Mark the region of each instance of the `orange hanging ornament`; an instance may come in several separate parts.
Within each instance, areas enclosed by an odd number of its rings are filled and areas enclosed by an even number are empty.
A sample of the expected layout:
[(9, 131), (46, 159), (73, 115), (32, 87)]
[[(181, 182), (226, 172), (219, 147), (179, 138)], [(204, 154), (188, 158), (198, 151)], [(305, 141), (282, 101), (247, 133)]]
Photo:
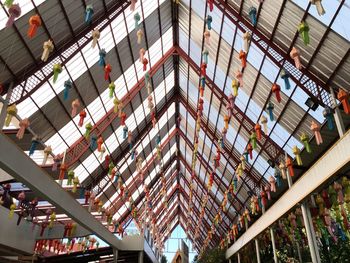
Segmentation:
[(29, 28), (27, 34), (29, 38), (30, 38), (34, 37), (37, 31), (38, 27), (40, 27), (42, 23), (39, 15), (34, 15), (30, 17), (29, 22)]
[(287, 157), (286, 161), (286, 165), (288, 169), (289, 174), (292, 178), (294, 176), (293, 161), (290, 157)]
[(349, 97), (349, 93), (345, 91), (342, 89), (340, 89), (337, 95), (338, 100), (340, 100), (343, 106), (344, 111), (346, 114), (350, 114), (350, 110)]
[(245, 68), (246, 66), (246, 54), (247, 56), (246, 52), (245, 52), (242, 50), (240, 50), (239, 57), (240, 61), (241, 59), (241, 64), (242, 68)]

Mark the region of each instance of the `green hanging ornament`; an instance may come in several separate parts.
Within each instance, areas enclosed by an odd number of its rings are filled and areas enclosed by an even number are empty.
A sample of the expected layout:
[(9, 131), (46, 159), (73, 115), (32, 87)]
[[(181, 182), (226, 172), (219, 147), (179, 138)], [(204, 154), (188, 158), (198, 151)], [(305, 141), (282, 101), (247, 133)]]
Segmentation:
[(114, 82), (112, 82), (110, 83), (108, 89), (109, 87), (109, 98), (113, 98), (114, 93), (115, 89), (115, 85)]
[(298, 31), (303, 40), (304, 44), (307, 45), (310, 43), (309, 34), (309, 27), (306, 21), (302, 21), (299, 25), (298, 27)]
[(310, 139), (308, 135), (306, 133), (302, 133), (300, 137), (300, 139), (304, 145), (305, 149), (306, 149), (307, 153), (311, 153), (312, 151), (309, 143), (309, 139)]
[(88, 140), (90, 136), (90, 131), (91, 133), (92, 127), (93, 127), (91, 123), (90, 122), (86, 124), (85, 127), (86, 130), (84, 134), (84, 137)]
[(53, 83), (55, 83), (57, 81), (58, 77), (58, 75), (62, 72), (62, 68), (61, 64), (55, 64), (53, 67), (53, 72), (54, 74), (53, 79)]
[(73, 185), (73, 181), (74, 177), (75, 174), (73, 170), (69, 170), (67, 176), (68, 174), (68, 178), (67, 185)]

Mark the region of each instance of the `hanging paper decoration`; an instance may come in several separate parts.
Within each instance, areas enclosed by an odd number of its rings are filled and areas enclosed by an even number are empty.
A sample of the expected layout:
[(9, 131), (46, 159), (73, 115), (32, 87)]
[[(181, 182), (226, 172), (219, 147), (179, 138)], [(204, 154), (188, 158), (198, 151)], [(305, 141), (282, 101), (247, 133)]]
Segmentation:
[(143, 71), (146, 71), (147, 70), (148, 60), (145, 56), (142, 61), (143, 67)]
[(21, 14), (21, 9), (19, 5), (20, 4), (13, 4), (8, 8), (9, 17), (6, 23), (6, 27), (11, 27), (13, 24), (15, 19), (19, 17)]
[(64, 91), (63, 95), (65, 96), (63, 96), (64, 100), (67, 100), (69, 96), (69, 91), (72, 87), (72, 83), (68, 78), (68, 80), (64, 82)]
[(323, 143), (323, 141), (320, 131), (321, 128), (319, 124), (314, 121), (311, 122), (311, 128), (310, 126), (311, 130), (315, 133), (314, 134), (316, 141), (317, 145), (319, 145)]
[(239, 58), (241, 61), (241, 67), (244, 68), (246, 67), (246, 61), (247, 63), (246, 59), (246, 55), (247, 55), (245, 51), (241, 50), (240, 49)]
[(10, 8), (13, 4), (14, 0), (5, 0), (3, 4), (5, 7)]
[(257, 147), (257, 136), (256, 132), (252, 131), (251, 135), (250, 136), (250, 140), (252, 147), (252, 149), (256, 149)]
[(268, 121), (266, 117), (263, 115), (262, 115), (260, 119), (261, 124), (263, 125), (263, 129), (265, 134), (268, 135), (267, 122)]
[(297, 165), (302, 166), (302, 162), (300, 154), (300, 149), (296, 146), (295, 145), (292, 149), (293, 153), (295, 156), (297, 163)]
[(253, 158), (253, 154), (252, 150), (253, 152), (253, 147), (251, 143), (249, 142), (247, 146), (247, 150), (249, 154), (250, 159), (252, 160)]
[(274, 108), (274, 104), (270, 101), (268, 104), (266, 109), (268, 110), (270, 121), (274, 121), (274, 116), (273, 112)]
[(86, 130), (84, 134), (84, 137), (88, 140), (90, 136), (90, 133), (93, 127), (91, 123), (90, 122), (86, 124), (85, 127)]
[(211, 30), (212, 28), (211, 23), (212, 25), (212, 16), (208, 15), (207, 14), (206, 22), (208, 30)]
[(254, 25), (252, 26), (255, 26), (257, 22), (257, 9), (253, 6), (251, 7), (250, 7), (248, 11), (251, 23)]
[(278, 168), (277, 165), (275, 168), (274, 175), (276, 179), (276, 181), (277, 187), (281, 187), (282, 185), (282, 179), (281, 172)]
[(69, 170), (67, 174), (67, 180), (68, 178), (67, 182), (67, 186), (68, 184), (69, 186), (73, 185), (73, 181), (75, 174), (76, 173), (72, 170)]
[(86, 116), (87, 115), (85, 110), (83, 109), (84, 110), (80, 111), (79, 115), (80, 119), (79, 118), (78, 126), (81, 127), (83, 126), (84, 120)]
[(241, 165), (242, 169), (245, 170), (246, 168), (246, 160), (244, 156), (242, 156), (240, 157)]
[(139, 27), (139, 23), (141, 18), (138, 12), (134, 15), (135, 29), (138, 29)]
[(50, 53), (52, 52), (54, 48), (53, 43), (51, 40), (47, 40), (49, 41), (45, 41), (43, 45), (43, 51), (41, 59), (44, 62), (46, 62), (48, 58)]
[(55, 83), (57, 81), (58, 77), (58, 75), (62, 72), (62, 68), (61, 64), (55, 64), (53, 67), (53, 74), (54, 72), (53, 77), (53, 83)]
[(51, 146), (46, 146), (44, 149), (44, 156), (43, 160), (42, 165), (46, 165), (47, 159), (48, 161), (48, 157), (51, 153), (52, 155), (52, 150)]
[(209, 51), (206, 49), (204, 49), (202, 53), (202, 55), (203, 63), (208, 64), (208, 59)]
[(329, 130), (334, 130), (335, 126), (334, 127), (334, 122), (333, 109), (327, 106), (326, 106), (323, 111), (323, 116), (326, 118), (327, 122), (327, 126)]
[(100, 31), (97, 29), (96, 29), (92, 31), (92, 39), (93, 37), (92, 42), (92, 48), (95, 48), (100, 37)]
[(318, 13), (320, 16), (325, 14), (325, 11), (322, 4), (322, 0), (310, 0), (310, 3), (315, 5)]
[(341, 102), (345, 113), (348, 114), (350, 114), (350, 110), (349, 97), (349, 93), (342, 89), (340, 89), (337, 95), (338, 100)]
[(224, 117), (224, 125), (225, 129), (228, 129), (229, 125), (229, 117), (230, 116), (226, 115)]
[(210, 31), (209, 30), (205, 30), (204, 34), (205, 44), (209, 46), (210, 46)]
[(14, 214), (15, 208), (16, 210), (16, 205), (15, 204), (11, 204), (10, 207), (9, 215), (9, 219), (12, 219)]
[[(143, 60), (145, 53), (145, 49), (143, 48), (142, 47), (139, 51), (139, 60), (142, 64)], [(149, 80), (147, 80), (147, 85), (149, 82)]]
[(274, 177), (272, 176), (269, 177), (270, 188), (271, 192), (276, 192), (276, 181)]
[(261, 125), (259, 123), (255, 123), (257, 124), (254, 126), (254, 128), (256, 135), (257, 140), (258, 140), (260, 141), (262, 137), (261, 129)]
[(105, 49), (101, 49), (99, 52), (99, 63), (98, 61), (99, 66), (103, 66), (104, 67), (106, 63), (105, 62), (105, 58), (107, 53), (106, 53)]
[(19, 129), (16, 135), (16, 136), (19, 140), (23, 138), (25, 131), (28, 127), (29, 127), (30, 123), (28, 118), (26, 118), (21, 120), (20, 119), (19, 125)]
[(130, 3), (130, 9), (133, 13), (135, 11), (135, 7), (137, 0), (131, 0)]
[(143, 35), (143, 32), (140, 28), (137, 32), (137, 43), (140, 44), (141, 44)]
[(101, 152), (102, 150), (102, 146), (104, 142), (104, 141), (102, 137), (103, 136), (99, 136), (98, 140), (97, 141), (97, 148), (98, 152)]
[(287, 179), (286, 168), (285, 164), (282, 162), (281, 161), (278, 167), (281, 173), (283, 179)]
[(240, 85), (241, 84), (237, 81), (239, 80), (233, 79), (232, 82), (231, 87), (232, 85), (232, 95), (235, 97), (239, 96), (238, 95), (238, 89)]
[(29, 38), (30, 38), (34, 37), (37, 31), (38, 27), (40, 27), (42, 22), (41, 23), (41, 19), (39, 15), (34, 15), (30, 17), (29, 22), (29, 28), (27, 34)]
[(100, 155), (99, 158), (101, 162), (103, 159), (104, 153), (106, 152), (106, 148), (102, 145), (100, 150), (99, 153), (100, 151)]
[(104, 75), (104, 79), (107, 80), (110, 78), (110, 74), (112, 70), (112, 68), (110, 64), (106, 64), (104, 68), (104, 73), (105, 71)]
[(301, 70), (302, 66), (300, 58), (300, 54), (299, 50), (295, 47), (293, 47), (290, 53), (290, 57), (294, 60), (295, 66), (297, 69)]
[(272, 92), (275, 93), (276, 98), (279, 104), (281, 101), (281, 96), (280, 89), (281, 91), (280, 85), (279, 85), (276, 83), (274, 83), (272, 87)]
[(71, 114), (72, 118), (76, 116), (78, 111), (78, 108), (81, 106), (80, 103), (79, 99), (74, 99), (76, 100), (73, 100), (71, 105), (72, 107)]
[(309, 27), (306, 21), (302, 21), (299, 25), (298, 27), (298, 31), (303, 40), (304, 44), (307, 45), (310, 43), (309, 32)]
[(250, 39), (251, 39), (251, 35), (247, 30), (243, 35), (243, 39), (244, 49), (247, 53), (248, 52)]
[(121, 112), (120, 117), (120, 125), (124, 126), (125, 125), (126, 117), (126, 113), (125, 112)]
[(243, 87), (243, 73), (239, 70), (237, 70), (235, 74), (235, 76), (238, 81), (240, 87)]
[(280, 76), (284, 81), (284, 83), (286, 90), (289, 90), (291, 87), (289, 79), (290, 78), (290, 74), (287, 70), (283, 69), (281, 69)]
[(78, 176), (75, 176), (73, 180), (73, 184), (72, 193), (76, 193), (77, 189), (78, 186), (80, 182), (79, 183), (79, 179)]
[(31, 145), (29, 151), (29, 156), (33, 155), (36, 149), (39, 144), (40, 140), (37, 136), (35, 136), (32, 138)]
[(90, 24), (92, 22), (92, 18), (94, 11), (93, 7), (92, 5), (88, 5), (86, 6), (85, 15), (85, 23)]
[(302, 133), (300, 137), (300, 139), (304, 145), (305, 149), (306, 149), (307, 153), (311, 153), (312, 151), (309, 143), (309, 139), (310, 139), (308, 135), (306, 133)]
[(125, 125), (123, 128), (123, 139), (126, 139), (127, 137), (128, 131), (128, 127)]
[(93, 134), (90, 139), (90, 149), (93, 151), (95, 151), (97, 147), (97, 138), (96, 134)]

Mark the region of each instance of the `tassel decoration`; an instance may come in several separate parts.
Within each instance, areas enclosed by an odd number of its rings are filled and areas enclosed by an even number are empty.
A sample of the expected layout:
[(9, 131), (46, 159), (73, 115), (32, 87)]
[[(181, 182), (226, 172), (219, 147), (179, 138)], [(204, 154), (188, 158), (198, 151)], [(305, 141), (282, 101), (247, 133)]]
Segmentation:
[(260, 140), (262, 139), (261, 126), (259, 123), (256, 123), (255, 127), (254, 125), (254, 128), (256, 135), (257, 140), (261, 141)]
[(293, 162), (293, 160), (289, 157), (287, 157), (286, 162), (286, 167), (288, 168), (288, 172), (291, 177), (295, 176), (294, 175)]
[(115, 90), (115, 86), (114, 82), (111, 82), (108, 87), (109, 89), (109, 98), (113, 98), (113, 97)]
[(71, 114), (72, 118), (76, 116), (78, 111), (78, 108), (81, 106), (80, 103), (79, 99), (74, 99), (76, 100), (73, 100), (71, 105), (72, 107)]
[(327, 121), (327, 126), (329, 130), (334, 130), (335, 127), (334, 122), (333, 109), (327, 106), (326, 106), (323, 111), (323, 115), (326, 119)]
[(212, 16), (208, 15), (207, 15), (206, 22), (208, 30), (211, 30), (212, 29), (212, 25), (211, 27), (212, 23)]
[(143, 71), (146, 71), (147, 69), (148, 61), (146, 57), (144, 57), (142, 61), (143, 67)]
[(13, 4), (8, 8), (9, 17), (6, 23), (6, 27), (11, 27), (13, 24), (16, 18), (18, 18), (21, 14), (21, 9), (19, 5), (20, 4)]
[(298, 27), (298, 31), (300, 35), (303, 40), (304, 44), (307, 46), (309, 43), (310, 45), (309, 31), (309, 27), (306, 21), (302, 21), (299, 25)]
[(92, 42), (92, 48), (95, 48), (100, 37), (100, 31), (97, 29), (96, 29), (92, 31), (92, 39), (93, 37)]
[(19, 125), (19, 129), (16, 135), (16, 136), (20, 141), (23, 137), (25, 132), (25, 130), (29, 127), (30, 123), (28, 118), (24, 118), (26, 119), (20, 120)]
[(280, 73), (280, 77), (284, 80), (285, 89), (288, 90), (292, 87), (291, 86), (289, 79), (290, 77), (290, 73), (285, 69), (282, 69)]
[(41, 19), (39, 15), (34, 15), (30, 17), (29, 22), (29, 28), (27, 34), (27, 35), (29, 38), (33, 38), (36, 34), (38, 27), (40, 27), (42, 23)]
[(86, 130), (84, 134), (84, 137), (88, 140), (90, 136), (90, 133), (93, 127), (91, 123), (90, 122), (86, 124), (85, 127)]
[(270, 119), (270, 121), (274, 121), (274, 116), (273, 112), (274, 108), (274, 104), (270, 101), (268, 104), (267, 108), (266, 108), (268, 111)]
[(143, 35), (144, 35), (142, 30), (140, 28), (137, 32), (137, 43), (140, 44), (141, 44)]
[(86, 6), (85, 15), (85, 23), (90, 24), (91, 24), (92, 20), (92, 15), (93, 17), (94, 10), (92, 5), (88, 5)]
[(263, 128), (265, 135), (268, 135), (267, 123), (268, 121), (267, 119), (263, 114), (260, 119), (260, 121), (263, 126)]
[(101, 49), (99, 52), (99, 63), (98, 61), (99, 66), (103, 66), (104, 67), (106, 63), (105, 62), (105, 58), (107, 53), (106, 53), (105, 49)]
[(246, 67), (247, 57), (247, 53), (242, 50), (240, 50), (239, 57), (239, 58), (241, 61), (241, 67), (244, 68)]
[(42, 165), (46, 165), (48, 158), (49, 155), (52, 154), (52, 150), (51, 146), (46, 146), (44, 149), (44, 156), (43, 160)]
[(203, 35), (204, 35), (205, 43), (206, 45), (210, 46), (210, 31), (206, 29)]
[(302, 66), (300, 58), (300, 53), (298, 49), (294, 47), (293, 47), (290, 53), (290, 57), (294, 60), (295, 66), (297, 69), (301, 70), (302, 68)]
[(325, 13), (325, 9), (324, 9), (322, 4), (322, 0), (310, 0), (310, 3), (316, 6), (317, 11), (320, 16), (324, 15)]
[(346, 114), (350, 114), (350, 110), (349, 97), (349, 93), (342, 89), (340, 89), (337, 95), (338, 100), (341, 101), (344, 111)]
[(81, 127), (83, 126), (84, 120), (87, 115), (86, 111), (83, 109), (84, 110), (80, 111), (79, 115), (80, 119), (79, 118), (78, 126)]
[(71, 80), (68, 79), (68, 80), (64, 82), (64, 94), (63, 92), (64, 97), (63, 95), (64, 100), (67, 100), (69, 96), (69, 91), (72, 87), (73, 85), (71, 81)]
[(247, 30), (243, 35), (243, 43), (245, 52), (248, 52), (249, 47), (249, 43), (251, 39), (251, 35)]
[(97, 136), (94, 134), (93, 134), (90, 139), (90, 149), (93, 151), (95, 151), (97, 147)]
[(204, 49), (202, 53), (202, 55), (203, 63), (208, 64), (208, 60), (209, 52), (207, 49)]
[(250, 19), (251, 22), (253, 26), (256, 26), (257, 22), (257, 9), (253, 6), (251, 7), (250, 7), (248, 11)]
[(141, 18), (139, 13), (137, 12), (134, 16), (135, 29), (138, 29), (139, 27), (139, 23)]
[(58, 75), (62, 72), (62, 68), (61, 64), (55, 64), (53, 67), (53, 74), (54, 72), (53, 79), (53, 83), (57, 83), (56, 82), (58, 78)]
[(112, 71), (112, 68), (110, 64), (106, 64), (104, 68), (104, 78), (106, 81), (109, 80), (111, 71)]
[(45, 41), (43, 45), (43, 51), (41, 59), (44, 63), (45, 62), (48, 60), (49, 54), (53, 51), (54, 47), (53, 42), (50, 40), (46, 41)]
[(276, 83), (274, 83), (272, 87), (272, 92), (275, 93), (276, 99), (279, 104), (281, 101), (281, 95), (280, 90), (281, 90), (280, 86)]
[(300, 137), (300, 139), (304, 145), (305, 149), (306, 149), (307, 153), (311, 153), (312, 152), (309, 142), (309, 137), (306, 133), (302, 133)]
[(296, 146), (295, 145), (292, 149), (293, 153), (295, 156), (297, 163), (297, 165), (302, 166), (303, 163), (302, 162), (300, 154), (300, 149)]
[(36, 149), (39, 144), (40, 140), (37, 136), (35, 136), (32, 138), (31, 145), (29, 151), (29, 156), (32, 156), (34, 153)]
[(323, 141), (320, 131), (321, 128), (319, 124), (314, 121), (311, 122), (311, 128), (310, 126), (311, 130), (315, 133), (314, 134), (316, 141), (317, 145), (319, 145), (323, 143)]

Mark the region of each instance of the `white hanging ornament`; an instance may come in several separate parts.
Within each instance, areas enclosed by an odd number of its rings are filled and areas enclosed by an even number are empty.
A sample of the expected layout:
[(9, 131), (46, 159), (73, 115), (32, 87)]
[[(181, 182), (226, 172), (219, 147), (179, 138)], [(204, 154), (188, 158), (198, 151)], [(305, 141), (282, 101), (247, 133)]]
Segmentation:
[(43, 51), (41, 59), (44, 63), (45, 62), (48, 60), (49, 54), (53, 51), (54, 45), (53, 47), (53, 42), (50, 40), (46, 41), (45, 41), (43, 45)]
[(243, 34), (244, 48), (246, 52), (248, 52), (250, 39), (251, 39), (251, 35), (248, 31)]
[(92, 44), (92, 48), (95, 48), (97, 44), (98, 40), (100, 37), (100, 33), (98, 29), (96, 29), (92, 31), (92, 38), (93, 36)]

